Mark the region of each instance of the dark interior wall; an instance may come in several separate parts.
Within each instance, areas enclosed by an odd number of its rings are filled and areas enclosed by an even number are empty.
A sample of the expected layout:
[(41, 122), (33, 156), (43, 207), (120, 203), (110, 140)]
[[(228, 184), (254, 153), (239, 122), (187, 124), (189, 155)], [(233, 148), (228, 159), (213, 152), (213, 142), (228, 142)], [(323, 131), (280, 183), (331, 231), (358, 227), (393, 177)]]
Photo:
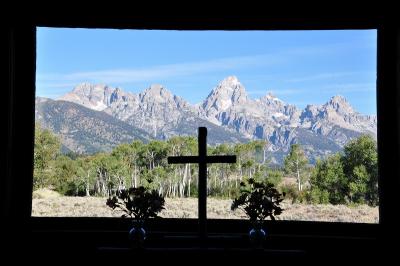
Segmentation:
[(379, 182), (380, 194), (380, 221), (383, 231), (389, 236), (392, 234), (399, 235), (397, 216), (398, 205), (400, 202), (399, 198), (400, 178), (400, 74), (400, 27), (394, 23), (386, 23), (381, 26), (378, 35), (378, 84), (377, 92), (378, 110), (378, 140), (379, 162), (379, 172), (380, 178)]
[(6, 139), (2, 152), (6, 152), (4, 163), (6, 164), (2, 169), (5, 175), (3, 176), (4, 187), (2, 203), (3, 203), (2, 213), (17, 220), (26, 219), (27, 214), (30, 213), (30, 204), (26, 204), (31, 200), (32, 190), (32, 172), (33, 144), (34, 102), (35, 93), (36, 39), (36, 34), (35, 27), (28, 25), (26, 26), (10, 27), (7, 32), (8, 68), (8, 75), (6, 91), (7, 99), (6, 101), (7, 105), (4, 122), (7, 126), (4, 128)]
[(74, 12), (68, 8), (48, 13), (44, 9), (30, 13), (23, 19), (17, 14), (9, 21), (1, 23), (6, 26), (1, 29), (2, 41), (1, 46), (2, 65), (6, 70), (1, 73), (4, 86), (1, 96), (4, 100), (1, 106), (2, 127), (3, 135), (1, 142), (0, 218), (12, 228), (23, 228), (30, 223), (32, 179), (32, 161), (34, 114), (35, 56), (35, 26), (128, 28), (161, 29), (224, 29), (228, 30), (251, 29), (349, 29), (379, 28), (378, 57), (378, 137), (381, 204), (380, 214), (381, 222), (378, 228), (382, 242), (389, 237), (399, 237), (397, 214), (399, 200), (397, 196), (400, 185), (400, 74), (400, 33), (397, 18), (379, 10), (370, 9), (365, 12), (339, 12), (322, 9), (318, 12), (295, 12), (291, 14), (281, 11), (276, 12), (269, 10), (265, 12), (235, 12), (195, 13), (188, 12), (175, 14), (166, 12), (157, 15), (150, 11), (140, 12), (129, 9), (118, 12), (87, 12), (78, 9)]

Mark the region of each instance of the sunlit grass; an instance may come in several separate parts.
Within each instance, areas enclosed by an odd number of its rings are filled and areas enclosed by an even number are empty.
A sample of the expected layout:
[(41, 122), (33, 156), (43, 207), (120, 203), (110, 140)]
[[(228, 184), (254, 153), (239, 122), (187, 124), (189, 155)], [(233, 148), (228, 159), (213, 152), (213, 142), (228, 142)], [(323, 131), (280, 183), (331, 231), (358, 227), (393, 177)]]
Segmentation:
[[(322, 205), (292, 204), (286, 201), (281, 204), (285, 210), (277, 219), (282, 220), (322, 221), (337, 222), (379, 223), (379, 214), (378, 207), (372, 207), (365, 205), (354, 206), (338, 205)], [(59, 197), (38, 198), (32, 200), (32, 216), (78, 217), (118, 217), (122, 214), (112, 210), (106, 206), (106, 198), (94, 197), (73, 197), (57, 196)], [(166, 198), (165, 210), (161, 212), (160, 216), (167, 218), (197, 218), (197, 198)], [(208, 198), (208, 218), (227, 219), (246, 219), (245, 213), (240, 210), (232, 211), (230, 209), (232, 201), (227, 199), (222, 199)]]

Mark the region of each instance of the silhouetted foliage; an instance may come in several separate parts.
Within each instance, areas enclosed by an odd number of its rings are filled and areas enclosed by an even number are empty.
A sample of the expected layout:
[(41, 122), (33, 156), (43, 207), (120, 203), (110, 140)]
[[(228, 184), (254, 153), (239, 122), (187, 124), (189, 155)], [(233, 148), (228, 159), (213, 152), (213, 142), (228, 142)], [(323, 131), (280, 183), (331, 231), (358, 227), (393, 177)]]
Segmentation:
[(149, 218), (153, 218), (158, 217), (157, 213), (164, 209), (165, 199), (155, 190), (149, 190), (142, 186), (136, 188), (130, 188), (127, 190), (124, 189), (118, 192), (116, 196), (110, 197), (107, 200), (106, 205), (113, 209), (119, 209), (125, 212), (121, 217), (129, 217), (133, 218), (138, 221), (144, 221)]
[(243, 182), (240, 184), (242, 188), (239, 198), (235, 198), (231, 206), (231, 209), (234, 210), (238, 208), (242, 208), (245, 212), (249, 218), (252, 223), (254, 223), (265, 220), (269, 216), (271, 220), (275, 220), (275, 215), (280, 215), (283, 210), (279, 205), (283, 199), (281, 194), (275, 188), (273, 184), (269, 183), (256, 182), (254, 179), (250, 178), (247, 182)]

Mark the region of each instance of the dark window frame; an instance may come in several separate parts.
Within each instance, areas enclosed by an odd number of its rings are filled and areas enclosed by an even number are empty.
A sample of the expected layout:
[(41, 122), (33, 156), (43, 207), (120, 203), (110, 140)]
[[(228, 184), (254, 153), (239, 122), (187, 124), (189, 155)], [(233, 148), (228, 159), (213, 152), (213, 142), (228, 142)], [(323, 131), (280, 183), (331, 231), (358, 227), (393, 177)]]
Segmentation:
[[(268, 224), (272, 235), (283, 239), (287, 237), (293, 238), (332, 239), (339, 238), (345, 240), (358, 238), (363, 239), (378, 239), (398, 231), (396, 224), (396, 187), (399, 183), (400, 132), (399, 125), (400, 111), (396, 106), (400, 106), (399, 47), (400, 39), (399, 28), (395, 27), (397, 21), (392, 17), (381, 16), (372, 11), (363, 15), (354, 13), (345, 14), (309, 15), (298, 15), (291, 16), (281, 13), (261, 15), (253, 14), (230, 17), (229, 15), (186, 16), (178, 17), (173, 15), (160, 17), (132, 16), (126, 13), (110, 15), (77, 13), (71, 16), (65, 12), (54, 16), (40, 12), (23, 23), (15, 23), (2, 30), (7, 39), (6, 46), (3, 50), (7, 56), (7, 104), (4, 119), (7, 123), (7, 137), (4, 143), (5, 159), (2, 163), (2, 196), (1, 214), (12, 229), (21, 227), (39, 234), (46, 233), (75, 232), (79, 237), (91, 232), (103, 233), (108, 232), (118, 232), (128, 227), (127, 222), (117, 218), (51, 218), (31, 217), (33, 142), (34, 123), (36, 44), (36, 27), (69, 27), (135, 29), (222, 30), (318, 30), (341, 29), (378, 29), (377, 96), (379, 172), (380, 224), (363, 224), (287, 221)], [(168, 219), (160, 221), (152, 221), (149, 225), (153, 230), (181, 234), (195, 233), (197, 229), (197, 219)], [(215, 220), (209, 219), (209, 233), (221, 232), (227, 235), (245, 233), (248, 228), (246, 221), (230, 220)], [(24, 97), (20, 97), (18, 88), (24, 88)], [(397, 121), (394, 127), (390, 121)]]

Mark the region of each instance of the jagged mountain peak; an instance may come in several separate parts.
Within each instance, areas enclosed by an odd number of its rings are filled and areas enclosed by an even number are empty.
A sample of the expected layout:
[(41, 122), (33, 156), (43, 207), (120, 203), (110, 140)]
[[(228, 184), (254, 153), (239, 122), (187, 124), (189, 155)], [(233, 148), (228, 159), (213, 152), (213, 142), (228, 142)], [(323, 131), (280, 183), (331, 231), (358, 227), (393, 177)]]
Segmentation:
[[(270, 92), (259, 98), (254, 100), (247, 96), (245, 88), (236, 76), (229, 76), (220, 81), (201, 104), (194, 106), (177, 96), (160, 84), (153, 84), (140, 93), (134, 94), (117, 87), (113, 87), (102, 84), (81, 83), (60, 99), (73, 102), (94, 110), (101, 111), (129, 125), (139, 128), (155, 138), (164, 139), (174, 135), (188, 135), (195, 134), (197, 126), (206, 126), (215, 130), (214, 140), (223, 141), (231, 134), (235, 134), (234, 140), (244, 141), (240, 138), (267, 139), (271, 144), (271, 152), (287, 152), (294, 140), (305, 145), (309, 153), (318, 156), (323, 156), (331, 152), (335, 152), (349, 140), (363, 133), (376, 134), (376, 116), (364, 116), (354, 111), (347, 99), (340, 95), (334, 96), (323, 105), (309, 105), (301, 111), (294, 105), (284, 102)], [(52, 102), (38, 97), (37, 102), (43, 105)], [(41, 113), (37, 113), (37, 119), (50, 118)], [(86, 111), (79, 114), (83, 116), (89, 114), (95, 116), (93, 112)], [(104, 120), (90, 120), (93, 125)], [(116, 143), (111, 136), (107, 141), (111, 143)], [(80, 137), (74, 135), (70, 138), (74, 140)], [(110, 132), (100, 131), (108, 136)], [(52, 120), (51, 123), (58, 123)]]
[(240, 82), (236, 76), (232, 75), (230, 76), (229, 76), (223, 79), (220, 83), (221, 86), (234, 87), (240, 84)]
[(340, 95), (335, 95), (323, 106), (325, 107), (329, 107), (335, 110), (336, 112), (344, 114), (354, 113), (354, 109), (353, 108), (344, 96)]
[(82, 95), (89, 96), (95, 93), (102, 93), (107, 90), (114, 90), (108, 86), (104, 84), (93, 84), (86, 82), (83, 83), (81, 83), (74, 87), (74, 88), (72, 91), (73, 93)]
[(310, 104), (308, 104), (304, 109), (305, 112), (310, 112), (315, 113), (319, 111), (319, 107), (321, 107), (316, 105)]
[(176, 100), (174, 99), (179, 97), (173, 95), (171, 91), (167, 90), (163, 85), (157, 84), (152, 84), (151, 86), (139, 94), (139, 96), (142, 101), (146, 101), (162, 103), (172, 102)]
[(285, 104), (282, 100), (276, 97), (272, 92), (268, 92), (267, 94), (260, 98), (261, 101), (269, 103), (274, 103)]
[(344, 96), (340, 95), (336, 95), (334, 96), (333, 96), (329, 99), (328, 104), (333, 105), (350, 105), (346, 98)]
[(240, 82), (236, 76), (229, 76), (227, 77), (221, 81), (213, 91), (214, 92), (225, 93), (231, 96), (236, 93), (237, 94), (238, 92), (244, 94), (247, 98), (247, 95), (244, 87)]
[(248, 96), (244, 87), (240, 82), (236, 76), (228, 76), (219, 83), (211, 92), (208, 96), (203, 103), (202, 107), (207, 113), (210, 109), (221, 110), (226, 110), (232, 106), (236, 105), (243, 104), (249, 100)]
[(77, 92), (86, 91), (90, 91), (90, 90), (93, 86), (93, 84), (86, 82), (82, 82), (84, 83), (81, 83), (77, 85), (73, 88), (72, 92), (76, 92), (77, 94)]
[(112, 94), (114, 89), (107, 86), (108, 85), (100, 84), (81, 83), (74, 87), (72, 91), (57, 99), (62, 100), (73, 102), (84, 106), (94, 110), (101, 111), (106, 109), (109, 102), (110, 95)]
[(337, 102), (347, 102), (347, 100), (344, 96), (340, 95), (335, 95), (331, 97), (330, 101)]
[(159, 95), (166, 96), (172, 95), (172, 94), (169, 90), (165, 89), (163, 85), (159, 84), (152, 84), (151, 86), (143, 91), (143, 94), (155, 95)]
[(147, 91), (156, 92), (160, 92), (165, 90), (164, 86), (160, 84), (152, 84), (147, 90)]
[(271, 92), (267, 92), (267, 95), (266, 93), (265, 98), (272, 99), (277, 99), (277, 97)]

